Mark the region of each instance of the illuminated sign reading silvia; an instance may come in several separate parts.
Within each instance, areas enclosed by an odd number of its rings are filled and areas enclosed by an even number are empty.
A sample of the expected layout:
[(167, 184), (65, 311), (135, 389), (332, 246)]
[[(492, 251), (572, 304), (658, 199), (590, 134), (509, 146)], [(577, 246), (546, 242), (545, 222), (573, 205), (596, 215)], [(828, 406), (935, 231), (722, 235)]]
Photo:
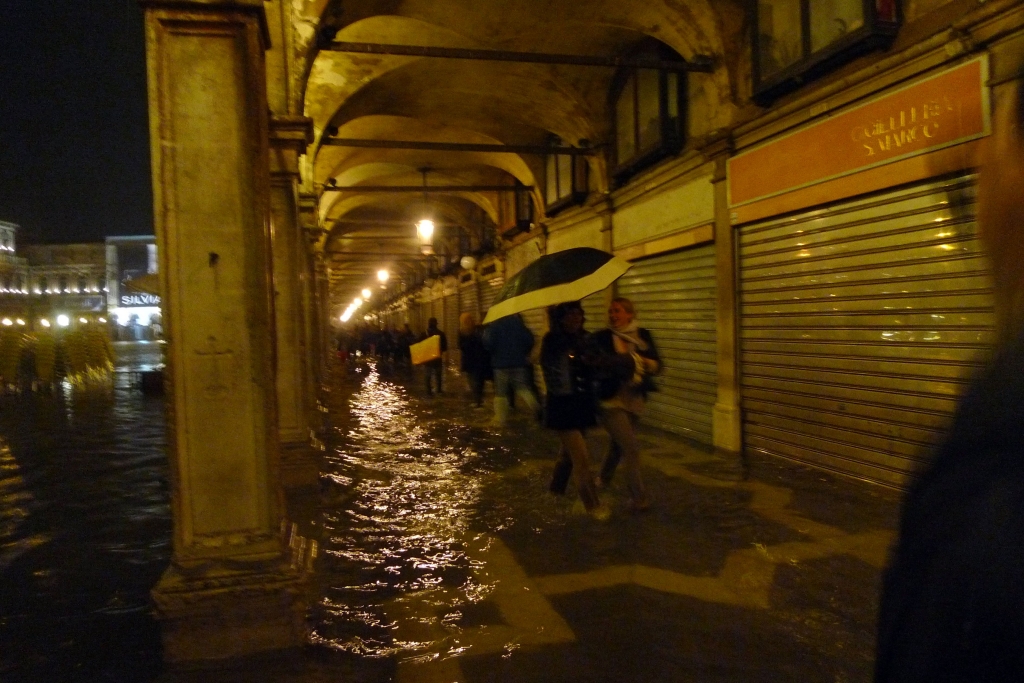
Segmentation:
[(125, 294), (120, 297), (120, 304), (122, 307), (143, 306), (159, 306), (161, 302), (159, 295), (144, 293), (139, 293), (135, 294)]

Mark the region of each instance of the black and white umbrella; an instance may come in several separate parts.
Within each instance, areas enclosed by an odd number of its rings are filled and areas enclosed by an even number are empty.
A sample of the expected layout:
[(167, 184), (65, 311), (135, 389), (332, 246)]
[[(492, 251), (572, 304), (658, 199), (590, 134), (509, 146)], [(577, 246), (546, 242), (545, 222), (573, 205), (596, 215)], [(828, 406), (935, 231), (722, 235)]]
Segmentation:
[(489, 323), (506, 316), (569, 301), (579, 300), (607, 287), (631, 267), (630, 263), (609, 253), (589, 247), (578, 247), (542, 256), (507, 281), (488, 310), (483, 323)]

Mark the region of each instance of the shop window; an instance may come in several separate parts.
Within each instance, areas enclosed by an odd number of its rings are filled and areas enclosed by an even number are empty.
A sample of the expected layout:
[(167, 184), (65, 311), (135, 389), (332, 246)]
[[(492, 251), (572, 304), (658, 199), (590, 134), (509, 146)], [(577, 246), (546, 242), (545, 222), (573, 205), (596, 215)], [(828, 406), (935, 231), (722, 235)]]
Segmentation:
[[(685, 91), (685, 73), (643, 68), (630, 68), (619, 71), (612, 92), (612, 109), (614, 120), (615, 159), (613, 176), (620, 182), (642, 169), (666, 157), (678, 153), (685, 141)], [(648, 47), (640, 51), (637, 56), (668, 60), (681, 60), (680, 56), (661, 44), (654, 47)]]
[(887, 45), (896, 35), (900, 19), (897, 0), (756, 0), (754, 43), (754, 100), (763, 105), (813, 79), (868, 51)]
[[(579, 204), (585, 201), (587, 194), (587, 162), (582, 156), (567, 154), (551, 154), (546, 157), (545, 186), (544, 198), (547, 216), (551, 216), (570, 205)], [(551, 144), (557, 146), (561, 145), (561, 140), (557, 137), (551, 139)]]

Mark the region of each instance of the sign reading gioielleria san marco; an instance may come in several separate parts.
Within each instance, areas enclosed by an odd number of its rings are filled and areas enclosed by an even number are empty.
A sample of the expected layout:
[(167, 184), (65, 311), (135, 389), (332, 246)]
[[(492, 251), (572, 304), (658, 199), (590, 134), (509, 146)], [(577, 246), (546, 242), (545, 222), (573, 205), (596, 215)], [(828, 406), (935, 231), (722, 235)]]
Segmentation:
[(739, 154), (728, 161), (730, 207), (739, 207), (820, 183), (979, 138), (988, 134), (990, 126), (987, 80), (987, 57), (983, 56), (892, 92)]

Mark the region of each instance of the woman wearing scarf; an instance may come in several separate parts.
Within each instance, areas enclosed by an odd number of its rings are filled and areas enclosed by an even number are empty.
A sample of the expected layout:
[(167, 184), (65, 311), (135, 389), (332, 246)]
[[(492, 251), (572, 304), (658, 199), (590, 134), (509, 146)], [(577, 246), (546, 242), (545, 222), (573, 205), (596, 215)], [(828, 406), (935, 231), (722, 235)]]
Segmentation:
[(614, 354), (617, 358), (630, 357), (634, 363), (618, 363), (615, 367), (626, 367), (626, 372), (606, 373), (598, 384), (597, 394), (600, 401), (601, 418), (612, 439), (612, 444), (601, 470), (600, 481), (604, 486), (609, 484), (620, 459), (625, 459), (632, 510), (640, 511), (649, 508), (649, 503), (640, 472), (639, 447), (636, 436), (636, 426), (645, 404), (647, 393), (655, 388), (651, 377), (661, 369), (660, 358), (650, 332), (638, 326), (635, 319), (635, 309), (630, 299), (619, 297), (612, 300), (609, 310), (609, 327), (593, 334), (593, 343), (603, 354)]

